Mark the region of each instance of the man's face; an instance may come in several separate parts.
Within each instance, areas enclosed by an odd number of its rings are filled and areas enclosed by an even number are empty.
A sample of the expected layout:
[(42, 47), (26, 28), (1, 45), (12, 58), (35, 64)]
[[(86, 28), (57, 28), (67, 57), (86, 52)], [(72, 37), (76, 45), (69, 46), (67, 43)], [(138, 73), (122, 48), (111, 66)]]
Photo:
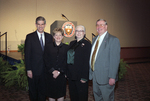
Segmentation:
[(37, 21), (36, 26), (37, 29), (39, 33), (43, 33), (44, 31), (44, 29), (46, 25), (44, 22), (45, 21), (39, 20), (41, 21)]
[(96, 25), (96, 28), (99, 35), (100, 35), (104, 34), (107, 30), (107, 24), (106, 26), (104, 21), (98, 21)]

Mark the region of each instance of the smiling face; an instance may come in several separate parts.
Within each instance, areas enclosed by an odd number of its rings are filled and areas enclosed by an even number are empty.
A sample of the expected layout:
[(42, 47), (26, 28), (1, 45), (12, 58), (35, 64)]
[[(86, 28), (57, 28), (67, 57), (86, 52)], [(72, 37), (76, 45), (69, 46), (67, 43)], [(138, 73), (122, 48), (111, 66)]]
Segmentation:
[(54, 37), (56, 43), (61, 43), (61, 42), (63, 38), (63, 37), (62, 33), (58, 31), (58, 33), (57, 31), (53, 37)]
[(40, 20), (39, 21), (38, 20), (36, 24), (35, 24), (38, 32), (41, 33), (45, 32), (44, 31), (44, 29), (46, 25), (44, 21)]
[(96, 27), (97, 31), (100, 36), (106, 32), (107, 30), (107, 24), (106, 26), (105, 21), (101, 20), (102, 21), (98, 21), (96, 24)]
[(77, 40), (80, 40), (84, 37), (85, 33), (84, 28), (82, 26), (78, 26), (76, 29), (76, 34)]

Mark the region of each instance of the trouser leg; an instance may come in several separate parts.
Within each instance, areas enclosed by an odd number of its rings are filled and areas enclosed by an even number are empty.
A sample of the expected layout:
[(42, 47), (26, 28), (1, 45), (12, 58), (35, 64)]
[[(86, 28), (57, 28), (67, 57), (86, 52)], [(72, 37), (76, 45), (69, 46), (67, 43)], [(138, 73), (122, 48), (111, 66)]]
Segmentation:
[(108, 84), (98, 84), (94, 76), (93, 77), (93, 90), (95, 101), (114, 101), (114, 91), (115, 85), (111, 86)]
[(103, 100), (106, 101), (114, 101), (114, 91), (115, 85), (111, 86), (108, 84), (100, 86), (99, 86), (102, 93)]
[(75, 81), (71, 80), (69, 80), (69, 90), (71, 101), (78, 101), (79, 98), (78, 97), (77, 89)]
[(78, 87), (77, 90), (78, 88), (79, 101), (88, 101), (88, 82), (84, 83), (81, 83), (79, 80), (79, 85), (76, 87)]
[(71, 86), (69, 87), (70, 91), (71, 101), (88, 101), (88, 82), (85, 83), (81, 83), (80, 80), (71, 81), (73, 80), (71, 80), (69, 85)]
[(45, 95), (42, 93), (41, 92), (40, 88), (41, 90), (40, 80), (41, 82), (40, 78), (41, 80), (41, 76), (35, 76), (31, 79), (32, 78), (28, 78), (29, 86), (29, 92), (30, 100), (33, 101), (45, 101), (46, 99)]
[(96, 101), (103, 101), (102, 94), (98, 84), (97, 83), (94, 77), (93, 79), (93, 92), (95, 100)]

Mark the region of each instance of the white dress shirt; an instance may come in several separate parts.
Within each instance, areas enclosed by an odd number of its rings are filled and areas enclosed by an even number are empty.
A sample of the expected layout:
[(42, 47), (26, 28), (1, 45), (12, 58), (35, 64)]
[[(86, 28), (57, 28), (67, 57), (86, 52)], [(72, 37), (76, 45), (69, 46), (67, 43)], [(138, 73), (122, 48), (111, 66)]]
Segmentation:
[(107, 30), (105, 33), (100, 36), (98, 34), (98, 36), (94, 43), (92, 47), (90, 58), (90, 67), (91, 65), (91, 60), (93, 52), (95, 48), (96, 43), (99, 37), (100, 37), (98, 46), (95, 56), (95, 62), (96, 60), (96, 56), (97, 58), (98, 51), (102, 43), (105, 36), (107, 32)]
[[(43, 45), (45, 46), (45, 40), (44, 31), (42, 34)], [(41, 36), (41, 32), (40, 34), (37, 30), (37, 33), (40, 41)]]

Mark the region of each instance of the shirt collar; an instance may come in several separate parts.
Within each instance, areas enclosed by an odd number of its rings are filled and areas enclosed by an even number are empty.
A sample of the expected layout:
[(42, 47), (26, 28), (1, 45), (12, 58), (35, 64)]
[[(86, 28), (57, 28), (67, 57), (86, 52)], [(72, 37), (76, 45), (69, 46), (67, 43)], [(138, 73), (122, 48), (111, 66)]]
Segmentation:
[(77, 39), (76, 41), (77, 43), (81, 43), (84, 39), (83, 37), (81, 40), (77, 42)]
[(57, 46), (55, 40), (53, 43), (55, 47), (62, 47), (63, 43), (62, 42), (58, 45)]
[[(37, 31), (38, 36), (41, 37), (41, 33), (40, 33)], [(44, 31), (42, 34), (43, 37), (44, 33)]]
[(105, 33), (100, 36), (102, 38), (104, 38), (107, 33), (107, 30)]

